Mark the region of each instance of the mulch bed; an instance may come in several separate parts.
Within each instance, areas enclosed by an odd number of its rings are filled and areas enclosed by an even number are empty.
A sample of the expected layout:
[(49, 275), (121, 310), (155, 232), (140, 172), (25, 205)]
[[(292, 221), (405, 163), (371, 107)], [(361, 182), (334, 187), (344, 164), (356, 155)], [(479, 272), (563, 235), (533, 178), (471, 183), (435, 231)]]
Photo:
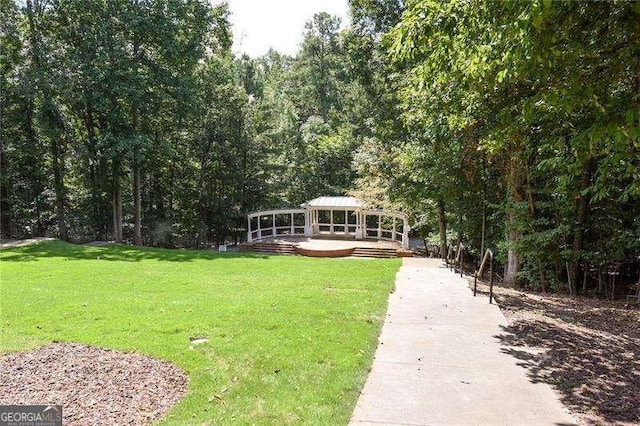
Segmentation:
[(160, 417), (187, 394), (188, 377), (177, 367), (169, 363), (135, 353), (128, 353), (71, 343), (53, 343), (38, 349), (26, 352), (5, 354), (0, 357), (0, 405), (63, 405), (63, 424), (147, 424)]
[[(582, 425), (640, 425), (640, 305), (621, 301), (608, 301), (591, 298), (574, 298), (562, 295), (544, 295), (500, 287), (493, 287), (497, 301), (508, 322), (505, 333), (497, 337), (504, 343), (504, 351), (519, 359), (519, 363), (527, 369), (531, 381), (549, 383), (555, 390), (564, 404)], [(487, 286), (479, 285), (484, 297), (488, 297)], [(539, 349), (533, 351), (526, 348)]]

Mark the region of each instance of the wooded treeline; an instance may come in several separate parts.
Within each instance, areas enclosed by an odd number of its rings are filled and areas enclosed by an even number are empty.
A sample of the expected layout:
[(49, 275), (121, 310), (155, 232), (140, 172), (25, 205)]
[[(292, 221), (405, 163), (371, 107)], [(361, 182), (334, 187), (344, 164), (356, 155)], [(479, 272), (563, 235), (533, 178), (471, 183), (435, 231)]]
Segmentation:
[(348, 60), (339, 31), (339, 19), (323, 13), (309, 19), (299, 54), (294, 58), (273, 51), (261, 58), (235, 57), (231, 51), (232, 37), (226, 4), (213, 7), (205, 0), (128, 0), (78, 1), (31, 0), (20, 2), (1, 0), (2, 41), (2, 236), (18, 238), (46, 234), (73, 241), (112, 239), (140, 244), (200, 247), (245, 237), (246, 213), (262, 208), (296, 205), (318, 195), (341, 193), (350, 188), (355, 174), (351, 169), (352, 153), (361, 140), (367, 114), (359, 85), (348, 74)]
[(463, 239), (476, 255), (490, 246), (505, 265), (505, 281), (544, 289), (567, 288), (573, 293), (588, 290), (585, 279), (592, 268), (621, 263), (635, 267), (640, 251), (640, 8), (637, 2), (350, 0), (352, 24), (342, 31), (338, 19), (323, 13), (310, 17), (299, 52), (293, 58), (273, 51), (257, 59), (231, 53), (232, 34), (226, 5), (213, 7), (205, 0), (32, 0), (21, 2), (0, 0), (2, 90), (0, 94), (2, 237), (53, 235), (73, 241), (112, 239), (138, 244), (200, 247), (245, 237), (245, 213), (259, 209), (293, 206), (319, 195), (355, 194), (373, 205), (410, 212), (417, 234), (443, 247)]
[[(391, 136), (383, 118), (374, 121), (380, 126), (369, 152), (370, 168), (387, 189), (387, 194), (411, 207), (416, 214), (425, 213), (427, 230), (436, 230), (430, 217), (439, 217), (441, 240), (443, 244), (448, 230), (456, 240), (464, 240), (477, 256), (484, 247), (494, 248), (505, 267), (505, 283), (543, 288), (565, 288), (574, 293), (602, 289), (601, 270), (624, 264), (618, 272), (637, 282), (640, 239), (640, 4), (636, 2), (510, 1), (353, 0), (353, 6), (362, 12), (361, 29), (372, 41), (371, 58), (380, 58), (379, 64), (370, 71), (397, 96), (390, 101), (404, 126)], [(393, 14), (379, 12), (396, 9), (403, 2), (407, 6), (398, 20), (384, 21)], [(380, 168), (374, 160), (382, 153), (388, 157)], [(389, 106), (380, 115), (392, 120)]]

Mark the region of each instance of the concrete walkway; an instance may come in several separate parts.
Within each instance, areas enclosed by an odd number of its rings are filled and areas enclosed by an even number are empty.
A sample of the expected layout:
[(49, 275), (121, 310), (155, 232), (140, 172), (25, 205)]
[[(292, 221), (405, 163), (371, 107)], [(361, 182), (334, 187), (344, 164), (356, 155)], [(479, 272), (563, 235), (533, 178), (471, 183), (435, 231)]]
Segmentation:
[(473, 297), (466, 280), (446, 269), (441, 262), (430, 259), (406, 258), (396, 278), (396, 291), (390, 296), (388, 312), (381, 334), (373, 365), (351, 419), (350, 425), (378, 425), (382, 424), (405, 425), (566, 425), (575, 423), (547, 384), (530, 382), (526, 369), (516, 364), (520, 361), (500, 350), (504, 349), (496, 337), (505, 333), (506, 320), (497, 307), (488, 303), (488, 296)]

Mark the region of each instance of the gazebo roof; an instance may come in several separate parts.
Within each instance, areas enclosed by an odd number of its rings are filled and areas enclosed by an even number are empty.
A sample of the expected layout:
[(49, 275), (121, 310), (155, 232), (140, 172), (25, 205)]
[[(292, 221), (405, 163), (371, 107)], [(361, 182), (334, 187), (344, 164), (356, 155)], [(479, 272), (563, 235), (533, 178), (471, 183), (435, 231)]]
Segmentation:
[(321, 196), (302, 204), (301, 207), (311, 207), (333, 209), (343, 208), (352, 209), (359, 209), (364, 207), (364, 203), (356, 198), (352, 197), (339, 196), (333, 197)]

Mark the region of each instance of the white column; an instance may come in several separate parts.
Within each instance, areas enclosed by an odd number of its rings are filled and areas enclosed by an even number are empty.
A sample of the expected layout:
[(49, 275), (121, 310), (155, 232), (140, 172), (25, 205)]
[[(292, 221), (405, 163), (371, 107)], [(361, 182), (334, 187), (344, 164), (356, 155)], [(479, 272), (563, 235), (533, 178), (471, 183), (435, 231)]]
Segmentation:
[(393, 217), (392, 226), (393, 224), (392, 233), (392, 239), (395, 243), (396, 239), (396, 218), (394, 215)]
[(294, 213), (290, 213), (290, 233), (292, 236), (295, 235), (294, 218)]
[(311, 232), (311, 237), (319, 232), (318, 221), (318, 210), (314, 208), (311, 212), (312, 219)]
[(305, 235), (306, 237), (310, 237), (312, 236), (311, 227), (311, 212), (307, 209), (305, 209)]
[(364, 212), (362, 212), (361, 215), (361, 223), (362, 239), (367, 239), (367, 214)]
[(247, 242), (252, 242), (252, 237), (251, 222), (251, 218), (248, 214), (247, 218), (248, 224), (247, 238)]
[(378, 214), (378, 227), (377, 232), (378, 240), (380, 240), (382, 236), (382, 229), (381, 216), (382, 215)]
[(404, 248), (409, 248), (409, 240), (408, 235), (410, 228), (409, 224), (407, 219), (403, 219), (404, 223), (403, 228), (403, 235), (402, 244)]
[(356, 223), (355, 240), (360, 240), (364, 239), (363, 230), (363, 225), (362, 227), (363, 221), (363, 215), (364, 215), (360, 210), (355, 210)]
[(344, 213), (344, 234), (346, 237), (349, 233), (349, 221), (348, 210), (345, 210)]
[(272, 214), (272, 237), (275, 237), (277, 233), (276, 227), (275, 214)]
[(330, 229), (330, 235), (333, 235), (334, 233), (334, 225), (333, 216), (334, 211), (331, 209), (330, 211), (329, 209), (330, 219), (330, 226), (329, 231)]

